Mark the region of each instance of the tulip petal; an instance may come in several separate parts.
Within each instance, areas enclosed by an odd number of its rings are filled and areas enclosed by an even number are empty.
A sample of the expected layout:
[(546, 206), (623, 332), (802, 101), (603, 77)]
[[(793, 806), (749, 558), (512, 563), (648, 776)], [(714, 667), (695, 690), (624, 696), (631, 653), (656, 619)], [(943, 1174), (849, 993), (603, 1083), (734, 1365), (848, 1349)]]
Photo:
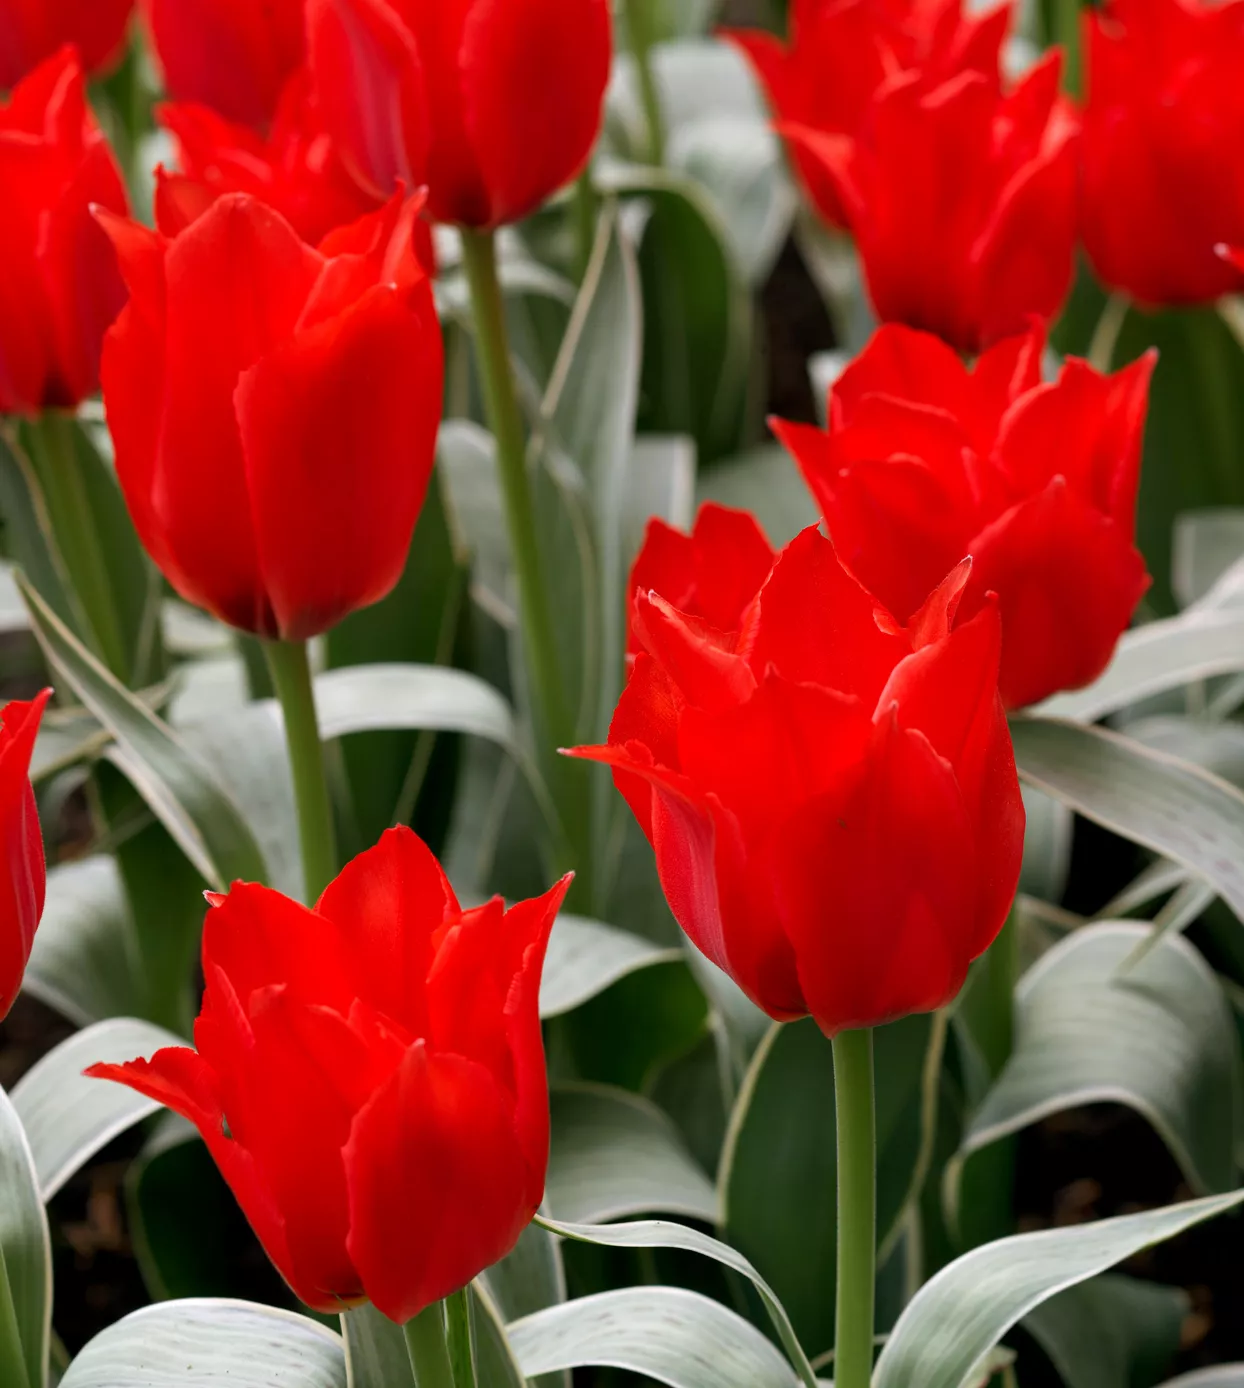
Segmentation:
[(973, 542), (974, 570), (963, 612), (968, 616), (990, 590), (999, 593), (1004, 634), (1000, 686), (1004, 702), (1010, 710), (1028, 706), (1060, 690), (1078, 688), (1094, 680), (1105, 668), (1149, 583), (1144, 562), (1127, 532), (1074, 493), (1062, 477), (1056, 477), (1043, 492), (1013, 508), (985, 529)]
[(350, 1211), (349, 1253), (370, 1299), (383, 1314), (400, 1324), (468, 1283), (478, 1272), (509, 1253), (536, 1210), (543, 1192), (544, 1169), (530, 1170), (514, 1131), (512, 1102), (484, 1067), (458, 1056), (431, 1053), (423, 1041), (416, 1042), (392, 1077), (357, 1115), (344, 1152)]
[(893, 717), (880, 725), (866, 779), (851, 798), (830, 795), (802, 807), (775, 839), (771, 869), (784, 925), (793, 943), (800, 982), (808, 1009), (826, 1034), (880, 1024), (911, 1013), (932, 1010), (949, 1002), (963, 984), (975, 939), (975, 875), (978, 865), (973, 831), (952, 771), (920, 732), (902, 728)]
[(665, 669), (674, 683), (689, 702), (720, 707), (748, 698), (756, 685), (746, 660), (734, 649), (738, 638), (719, 631), (698, 617), (680, 612), (656, 593), (636, 594), (633, 606), (633, 629), (638, 640)]
[(36, 803), (29, 777), (29, 767), (42, 715), (52, 692), (47, 689), (32, 702), (10, 702), (0, 712), (0, 1020), (7, 1015), (19, 991), (45, 901), (46, 877), (44, 850)]
[(352, 860), (326, 889), (317, 906), (317, 912), (337, 927), (342, 947), (352, 960), (360, 992), (370, 1007), (404, 1025), (412, 1036), (427, 1035), (429, 1024), (426, 990), (428, 973), (447, 923), (459, 915), (461, 909), (439, 862), (419, 837), (406, 827), (387, 830), (377, 845)]
[(378, 286), (341, 317), (298, 335), (243, 373), (235, 395), (259, 568), (279, 634), (286, 640), (306, 639), (389, 594), (401, 574), (432, 469), (442, 386), (441, 340), (428, 286), (424, 284), (413, 312), (395, 290)]

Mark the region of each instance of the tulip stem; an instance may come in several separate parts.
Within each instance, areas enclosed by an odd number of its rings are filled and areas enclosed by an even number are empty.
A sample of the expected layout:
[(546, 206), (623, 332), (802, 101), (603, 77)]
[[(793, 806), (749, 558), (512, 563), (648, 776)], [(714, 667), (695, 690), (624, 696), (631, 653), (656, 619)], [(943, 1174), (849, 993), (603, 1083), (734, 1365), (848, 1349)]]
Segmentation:
[(468, 1285), (445, 1300), (446, 1327), (448, 1350), (455, 1388), (477, 1388), (477, 1374), (472, 1292)]
[(265, 641), (265, 653), (283, 715), (297, 811), (307, 904), (313, 905), (337, 872), (335, 831), (306, 642)]
[(429, 1306), (403, 1328), (416, 1388), (454, 1388), (454, 1377), (446, 1335), (443, 1303), (438, 1302)]
[(93, 509), (78, 449), (78, 423), (70, 413), (50, 409), (28, 427), (26, 437), (57, 544), (81, 610), (95, 638), (96, 649), (111, 672), (127, 686), (131, 678), (130, 660), (115, 599), (115, 593), (101, 541), (102, 526)]
[(631, 47), (648, 134), (648, 158), (651, 165), (659, 167), (665, 163), (665, 123), (661, 97), (652, 62), (653, 42), (651, 0), (626, 0), (625, 12)]
[[(471, 293), (478, 360), (486, 410), (495, 440), (499, 474), (518, 589), (522, 641), (528, 669), (542, 766), (557, 784), (567, 785), (567, 773), (556, 757), (543, 756), (549, 748), (570, 747), (576, 740), (576, 728), (563, 685), (548, 594), (544, 578), (527, 461), (526, 430), (520, 407), (508, 340), (503, 299), (498, 275), (495, 235), (491, 232), (461, 228), (464, 264)], [(554, 798), (567, 832), (588, 831), (587, 813), (576, 813), (554, 786)], [(579, 851), (572, 865), (578, 872), (581, 891), (591, 864), (585, 852)]]
[(876, 1238), (876, 1153), (873, 1042), (870, 1029), (841, 1032), (833, 1040), (837, 1138), (838, 1190), (836, 1339), (834, 1365), (834, 1388), (869, 1388), (873, 1362)]
[(1014, 994), (1019, 972), (1017, 911), (1014, 905), (1002, 929), (986, 953), (974, 966), (970, 987), (964, 998), (964, 1016), (993, 1078), (997, 1077), (1010, 1057), (1014, 1038)]

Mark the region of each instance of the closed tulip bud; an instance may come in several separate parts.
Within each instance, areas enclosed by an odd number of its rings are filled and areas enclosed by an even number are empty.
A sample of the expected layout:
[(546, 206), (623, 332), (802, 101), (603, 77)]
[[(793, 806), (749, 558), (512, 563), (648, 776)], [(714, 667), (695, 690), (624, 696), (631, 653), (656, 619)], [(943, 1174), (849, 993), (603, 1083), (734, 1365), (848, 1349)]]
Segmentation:
[(92, 74), (106, 68), (120, 57), (134, 0), (0, 0), (0, 89), (14, 87), (33, 70), (67, 44), (73, 46), (84, 69)]
[(431, 4), (424, 0), (307, 0), (309, 63), (328, 126), (362, 178), (386, 195), (398, 182), (429, 187), (429, 209), (434, 220), (483, 230), (521, 219), (578, 174), (585, 165), (600, 128), (611, 55), (609, 0), (458, 0), (452, 4)]
[(0, 710), (0, 1021), (7, 1015), (18, 993), (45, 903), (46, 875), (44, 851), (36, 805), (28, 771), (43, 711), (52, 692), (47, 689), (32, 702), (10, 702)]
[(107, 221), (132, 298), (106, 342), (103, 365), (104, 399), (116, 450), (117, 475), (142, 542), (178, 593), (235, 626), (267, 638), (305, 640), (388, 594), (401, 574), (432, 468), (441, 409), (442, 344), (430, 286), (411, 239), (421, 202), (396, 197), (380, 212), (333, 233), (316, 248), (305, 242), (276, 211), (247, 194), (222, 197), (188, 225), (180, 221), (176, 199), (161, 200), (159, 232), (115, 218)]
[[(979, 14), (965, 15), (958, 0), (797, 0), (791, 8), (789, 44), (762, 30), (730, 30), (723, 34), (745, 54), (762, 85), (777, 120), (832, 135), (853, 138), (862, 126), (872, 98), (896, 72), (915, 72), (930, 89), (962, 71), (976, 71), (997, 83), (1000, 49), (1011, 16), (1008, 3)], [(806, 191), (821, 218), (832, 226), (845, 227), (849, 220), (834, 183), (818, 162), (797, 142), (790, 150)]]
[[(657, 868), (670, 908), (694, 944), (770, 1015), (782, 1021), (810, 1014), (828, 1036), (943, 1006), (959, 991), (969, 966), (999, 932), (1015, 892), (1022, 853), (1024, 814), (1006, 720), (996, 688), (1001, 628), (995, 606), (987, 605), (970, 621), (953, 624), (971, 565), (960, 564), (904, 626), (844, 570), (828, 540), (809, 528), (779, 554), (750, 600), (739, 609), (739, 573), (729, 561), (699, 568), (688, 612), (655, 591), (636, 591), (630, 620), (640, 647), (604, 747), (578, 749), (577, 755), (607, 763), (655, 851)], [(731, 521), (703, 516), (687, 553), (703, 557)], [(739, 537), (752, 530), (747, 517), (732, 522)]]
[(125, 292), (112, 246), (90, 213), (93, 203), (123, 214), (129, 208), (117, 163), (86, 101), (84, 73), (73, 51), (65, 48), (20, 82), (7, 105), (0, 104), (0, 185), (5, 193), (0, 229), (0, 412), (36, 413), (48, 407), (72, 408), (98, 388), (101, 346), (105, 332), (124, 304)]
[(206, 991), (195, 1029), (195, 1048), (162, 1049), (149, 1061), (94, 1066), (87, 1074), (121, 1082), (173, 1109), (195, 1124), (273, 1262), (303, 1302), (326, 1313), (369, 1299), (388, 1317), (403, 1324), (510, 1252), (543, 1198), (549, 1140), (549, 1103), (538, 1004), (540, 977), (550, 930), (570, 880), (507, 911), (499, 899), (464, 912), (433, 855), (411, 831), (397, 828), (346, 867), (311, 910), (263, 887), (236, 883), (228, 896), (212, 896), (202, 946)]
[(1082, 687), (1103, 672), (1150, 581), (1135, 542), (1135, 510), (1150, 378), (1156, 358), (1152, 352), (1113, 376), (1104, 376), (1082, 361), (1069, 357), (1055, 382), (1040, 379), (1045, 335), (1038, 329), (990, 348), (970, 371), (940, 339), (893, 325), (881, 329), (831, 389), (828, 432), (779, 422), (774, 427), (793, 455), (822, 507), (830, 534), (845, 564), (904, 622), (913, 614), (936, 578), (965, 553), (973, 557), (972, 571), (959, 607), (960, 620), (973, 616), (996, 593), (1002, 620), (1001, 693), (1008, 708), (1022, 708), (1061, 690)]
[(1095, 273), (1106, 284), (1152, 306), (1208, 303), (1225, 294), (1244, 292), (1244, 271), (1216, 257), (1215, 243), (1244, 244), (1244, 196), (1238, 171), (1244, 131), (1244, 0), (1115, 0), (1086, 12), (1088, 67), (1081, 176), (1082, 233)]
[(175, 101), (205, 104), (227, 118), (262, 130), (275, 115), (285, 83), (302, 63), (305, 51), (304, 0), (180, 0), (142, 0), (142, 7), (166, 91)]
[(1070, 288), (1076, 233), (1076, 173), (1078, 115), (1058, 91), (1061, 55), (1055, 51), (1030, 71), (1013, 91), (1002, 96), (994, 79), (968, 70), (930, 90), (918, 73), (899, 73), (881, 88), (856, 139), (850, 140), (797, 125), (783, 127), (835, 188), (856, 243), (871, 302), (879, 318), (935, 332), (961, 352), (975, 354), (1000, 338), (1024, 331), (1033, 316), (1046, 320), (1057, 314)]

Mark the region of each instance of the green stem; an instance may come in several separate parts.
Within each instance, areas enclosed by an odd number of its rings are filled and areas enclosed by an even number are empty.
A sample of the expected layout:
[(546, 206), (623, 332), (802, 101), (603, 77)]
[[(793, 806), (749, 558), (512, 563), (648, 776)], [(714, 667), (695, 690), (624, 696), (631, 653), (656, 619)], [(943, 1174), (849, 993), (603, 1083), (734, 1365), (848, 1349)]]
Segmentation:
[(1111, 369), (1119, 337), (1130, 309), (1130, 301), (1126, 295), (1116, 292), (1108, 297), (1089, 344), (1086, 358), (1097, 371), (1107, 374)]
[(971, 1031), (988, 1066), (991, 1076), (996, 1078), (1010, 1057), (1014, 1042), (1014, 994), (1019, 975), (1017, 910), (1013, 906), (1003, 928), (985, 955), (973, 966), (976, 973), (965, 1001), (965, 1008)]
[(597, 221), (597, 198), (589, 165), (575, 183), (573, 197), (573, 218), (575, 237), (576, 268), (580, 281), (584, 278), (589, 267), (594, 247)]
[(570, 747), (576, 740), (575, 719), (566, 699), (542, 564), (527, 463), (526, 436), (511, 359), (493, 233), (461, 228), (464, 264), (471, 293), (479, 365), (486, 411), (495, 439), (499, 474), (518, 589), (522, 642), (529, 673), (542, 766), (549, 776), (565, 832), (575, 836), (579, 892), (586, 891), (591, 856), (583, 848), (591, 829), (586, 806), (587, 779), (556, 757), (547, 755), (549, 748)]
[(1053, 11), (1053, 40), (1064, 48), (1063, 88), (1071, 95), (1078, 97), (1081, 92), (1080, 51), (1081, 47), (1081, 9), (1080, 0), (1051, 0)]
[(96, 649), (110, 670), (124, 683), (130, 683), (130, 661), (116, 604), (113, 586), (100, 539), (100, 529), (90, 501), (77, 444), (78, 423), (72, 414), (50, 409), (28, 427), (27, 438), (58, 546), (82, 609), (94, 635)]
[(442, 1304), (438, 1302), (428, 1307), (403, 1328), (416, 1388), (454, 1388), (455, 1382), (447, 1344)]
[(303, 862), (307, 904), (313, 905), (337, 872), (335, 833), (306, 642), (266, 641), (265, 650), (274, 685), (284, 716), (286, 738), (293, 780)]
[(663, 166), (665, 154), (665, 124), (661, 98), (652, 63), (653, 35), (651, 21), (651, 0), (626, 0), (626, 20), (648, 132), (648, 160), (654, 166)]
[(876, 1237), (876, 1155), (873, 1042), (870, 1030), (841, 1032), (833, 1041), (837, 1135), (838, 1189), (838, 1229), (836, 1336), (834, 1367), (834, 1388), (869, 1388), (873, 1362)]
[(468, 1285), (445, 1300), (446, 1332), (449, 1356), (455, 1388), (477, 1388), (477, 1373), (472, 1298), (471, 1290)]

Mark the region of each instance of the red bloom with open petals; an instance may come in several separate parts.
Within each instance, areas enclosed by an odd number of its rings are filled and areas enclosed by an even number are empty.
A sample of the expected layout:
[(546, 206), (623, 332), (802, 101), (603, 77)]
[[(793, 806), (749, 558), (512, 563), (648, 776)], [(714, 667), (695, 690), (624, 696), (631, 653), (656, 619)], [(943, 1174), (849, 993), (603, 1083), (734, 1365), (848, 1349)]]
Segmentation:
[(205, 104), (229, 119), (262, 130), (275, 114), (286, 82), (301, 65), (305, 54), (304, 0), (142, 0), (154, 51), (164, 75), (165, 90), (175, 101)]
[(117, 163), (86, 101), (84, 73), (74, 52), (67, 48), (37, 68), (17, 86), (8, 105), (0, 105), (0, 187), (4, 192), (0, 223), (0, 412), (35, 413), (49, 407), (73, 407), (96, 390), (103, 336), (124, 303), (125, 291), (111, 244), (90, 213), (94, 203), (122, 214), (129, 208)]
[(441, 409), (442, 345), (430, 285), (416, 255), (412, 233), (422, 203), (395, 197), (387, 207), (311, 246), (274, 210), (247, 194), (223, 196), (189, 225), (167, 221), (182, 211), (175, 198), (160, 200), (161, 232), (117, 219), (108, 221), (132, 300), (107, 339), (103, 365), (104, 397), (115, 445), (118, 477), (142, 542), (179, 594), (237, 627), (268, 637), (304, 640), (387, 595), (401, 574), (432, 468)]
[(897, 75), (879, 91), (858, 138), (851, 140), (798, 125), (784, 127), (836, 189), (858, 249), (871, 300), (879, 318), (936, 332), (962, 353), (975, 354), (1002, 337), (1024, 331), (1033, 316), (1047, 321), (1058, 313), (1071, 284), (1076, 229), (1077, 113), (1058, 91), (1061, 55), (1056, 51), (1030, 71), (1013, 91), (1002, 96), (994, 79), (969, 70), (931, 89), (916, 72)]
[(1217, 242), (1244, 244), (1244, 82), (1244, 0), (1115, 0), (1086, 12), (1088, 79), (1081, 171), (1082, 232), (1096, 274), (1106, 284), (1150, 305), (1195, 305), (1244, 290), (1244, 272), (1214, 255)]
[(1041, 382), (1044, 335), (1038, 328), (992, 347), (971, 370), (937, 337), (897, 326), (883, 327), (831, 389), (828, 431), (778, 422), (773, 427), (795, 457), (818, 501), (841, 557), (901, 621), (909, 619), (938, 575), (967, 553), (974, 565), (960, 607), (960, 618), (971, 617), (996, 593), (1004, 627), (1000, 687), (1008, 708), (1024, 707), (1058, 691), (1087, 685), (1103, 671), (1150, 580), (1134, 541), (1136, 501), (1153, 353), (1112, 376), (1103, 376), (1083, 361), (1068, 357), (1056, 382)]
[(196, 1049), (170, 1048), (126, 1065), (95, 1065), (88, 1074), (122, 1082), (175, 1110), (195, 1124), (273, 1262), (305, 1304), (328, 1313), (368, 1298), (388, 1317), (403, 1324), (510, 1252), (543, 1198), (549, 1139), (548, 1090), (537, 1000), (547, 940), (570, 880), (507, 911), (500, 899), (464, 912), (434, 856), (409, 829), (396, 829), (346, 867), (311, 910), (259, 885), (235, 884), (228, 896), (213, 896), (202, 943), (206, 991), (195, 1029)]
[(264, 137), (245, 125), (233, 123), (204, 105), (172, 104), (158, 108), (158, 122), (174, 136), (178, 153), (178, 174), (160, 171), (159, 198), (172, 198), (186, 209), (203, 210), (224, 193), (248, 192), (276, 209), (306, 241), (316, 243), (331, 231), (375, 211), (385, 201), (351, 176), (311, 102), (306, 75), (299, 73), (288, 84), (270, 132)]
[(32, 702), (10, 702), (0, 710), (0, 1021), (7, 1015), (19, 991), (45, 902), (46, 872), (43, 844), (33, 790), (29, 777), (31, 759), (43, 712), (52, 692), (47, 689)]
[(631, 622), (642, 648), (615, 714), (607, 747), (578, 749), (578, 755), (606, 762), (653, 846), (660, 878), (673, 913), (696, 946), (772, 1016), (784, 1020), (810, 1013), (828, 1035), (940, 1007), (956, 996), (970, 963), (992, 943), (1012, 902), (1022, 854), (1024, 816), (1008, 729), (996, 686), (1001, 628), (994, 606), (953, 625), (970, 566), (962, 563), (903, 627), (842, 567), (830, 543), (811, 528), (786, 547), (730, 630), (700, 614), (734, 608), (738, 574), (726, 563), (697, 577), (694, 612), (682, 612), (657, 591), (637, 592)]
[[(963, 71), (976, 71), (997, 83), (1000, 49), (1011, 14), (1007, 3), (979, 15), (964, 15), (961, 0), (796, 0), (791, 11), (789, 44), (761, 30), (729, 30), (724, 33), (745, 54), (763, 85), (776, 118), (832, 135), (854, 137), (861, 127), (873, 97), (896, 72), (916, 71), (930, 88)], [(847, 226), (847, 215), (833, 182), (800, 144), (791, 151), (804, 185), (819, 214), (832, 226)]]
[(385, 195), (399, 182), (429, 188), (429, 208), (435, 220), (484, 229), (519, 220), (582, 171), (598, 134), (611, 57), (609, 0), (307, 0), (309, 64), (328, 125), (360, 176)]
[(15, 87), (24, 77), (66, 45), (73, 45), (85, 70), (93, 74), (106, 68), (120, 56), (134, 0), (0, 0), (0, 89)]

